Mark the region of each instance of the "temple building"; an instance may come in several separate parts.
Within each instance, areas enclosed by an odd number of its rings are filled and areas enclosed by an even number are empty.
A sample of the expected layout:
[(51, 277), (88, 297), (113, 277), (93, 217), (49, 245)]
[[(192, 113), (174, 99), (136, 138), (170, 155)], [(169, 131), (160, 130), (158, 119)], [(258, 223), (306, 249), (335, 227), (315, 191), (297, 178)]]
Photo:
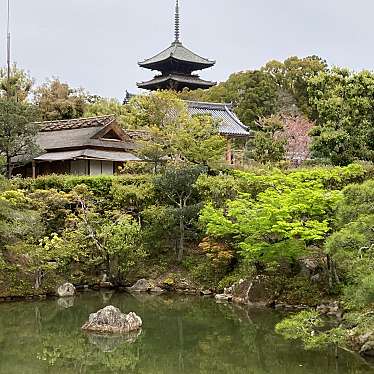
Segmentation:
[(137, 146), (129, 134), (125, 133), (113, 115), (96, 117), (42, 122), (38, 123), (40, 130), (36, 139), (36, 143), (41, 151), (33, 160), (14, 170), (12, 175), (20, 175), (24, 177), (36, 177), (44, 175), (56, 174), (89, 175), (93, 176), (102, 175), (114, 175), (125, 162), (141, 160), (134, 154)]
[(175, 38), (171, 45), (166, 49), (153, 57), (138, 63), (140, 67), (147, 69), (159, 71), (161, 73), (155, 76), (152, 80), (136, 84), (140, 88), (153, 91), (155, 90), (172, 89), (176, 91), (181, 91), (186, 88), (191, 90), (198, 89), (208, 89), (217, 83), (201, 79), (198, 75), (192, 73), (215, 66), (215, 61), (201, 57), (184, 46), (180, 40), (180, 24), (179, 1), (177, 0), (176, 6), (175, 23)]

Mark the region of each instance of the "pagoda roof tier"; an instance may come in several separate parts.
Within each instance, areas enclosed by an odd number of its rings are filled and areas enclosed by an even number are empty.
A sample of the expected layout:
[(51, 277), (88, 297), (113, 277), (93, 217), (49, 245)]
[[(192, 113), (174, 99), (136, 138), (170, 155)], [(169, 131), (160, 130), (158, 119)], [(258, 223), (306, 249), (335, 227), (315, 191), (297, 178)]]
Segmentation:
[(214, 66), (216, 62), (202, 57), (196, 54), (187, 48), (179, 41), (175, 41), (166, 49), (155, 56), (151, 58), (138, 63), (140, 67), (147, 68), (147, 69), (163, 71), (164, 67), (168, 66), (172, 63), (176, 65), (175, 63), (181, 63), (182, 66), (187, 66), (191, 72), (193, 71), (205, 69)]
[(202, 79), (196, 75), (187, 75), (169, 74), (167, 75), (157, 76), (153, 79), (149, 81), (137, 83), (137, 85), (139, 88), (151, 90), (168, 89), (173, 89), (177, 91), (183, 90), (184, 88), (195, 89), (201, 88), (202, 89), (207, 89), (211, 87), (216, 85), (216, 82), (208, 81)]

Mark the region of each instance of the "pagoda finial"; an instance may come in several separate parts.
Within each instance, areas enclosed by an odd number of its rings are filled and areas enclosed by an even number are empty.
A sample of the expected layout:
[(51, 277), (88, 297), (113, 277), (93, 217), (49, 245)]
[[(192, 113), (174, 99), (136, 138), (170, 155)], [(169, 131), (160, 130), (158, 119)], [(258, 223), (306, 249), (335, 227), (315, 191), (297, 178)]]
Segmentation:
[(176, 0), (175, 18), (175, 41), (176, 43), (180, 42), (180, 13), (179, 4), (179, 0)]

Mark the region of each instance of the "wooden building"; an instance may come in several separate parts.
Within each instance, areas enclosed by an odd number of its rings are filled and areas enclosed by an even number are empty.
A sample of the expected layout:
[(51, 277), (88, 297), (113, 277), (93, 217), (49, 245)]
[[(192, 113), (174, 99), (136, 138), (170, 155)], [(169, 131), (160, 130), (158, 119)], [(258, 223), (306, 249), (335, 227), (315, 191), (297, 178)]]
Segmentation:
[(172, 44), (166, 49), (153, 57), (138, 63), (140, 67), (147, 69), (159, 71), (161, 73), (155, 76), (152, 80), (136, 84), (140, 88), (153, 91), (155, 90), (172, 89), (176, 91), (181, 91), (186, 88), (193, 90), (198, 88), (207, 89), (217, 84), (213, 82), (201, 79), (197, 74), (192, 74), (194, 72), (215, 66), (215, 61), (204, 58), (198, 55), (187, 48), (181, 43), (180, 38), (179, 2), (177, 1), (176, 5), (175, 26), (175, 38)]
[(124, 162), (141, 160), (133, 154), (136, 145), (128, 134), (118, 125), (114, 116), (97, 117), (45, 122), (39, 123), (40, 131), (37, 137), (37, 143), (42, 152), (24, 167), (15, 169), (13, 175), (19, 174), (25, 177), (34, 177), (51, 174), (94, 175), (113, 175)]
[(225, 158), (227, 163), (231, 165), (235, 165), (242, 164), (245, 145), (249, 138), (253, 136), (253, 132), (246, 126), (239, 119), (232, 110), (232, 104), (224, 103), (196, 102), (198, 101), (187, 101), (188, 111), (190, 115), (211, 115), (214, 120), (218, 121), (219, 125), (219, 134), (227, 139), (227, 146)]

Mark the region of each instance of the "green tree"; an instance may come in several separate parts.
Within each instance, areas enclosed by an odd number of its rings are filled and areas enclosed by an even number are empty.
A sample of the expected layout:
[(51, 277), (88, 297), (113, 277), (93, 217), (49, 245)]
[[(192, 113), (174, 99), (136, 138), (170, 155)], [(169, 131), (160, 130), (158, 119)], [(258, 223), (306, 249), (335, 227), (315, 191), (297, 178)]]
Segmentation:
[(88, 99), (89, 103), (85, 107), (83, 117), (92, 117), (108, 115), (114, 115), (119, 124), (125, 129), (128, 127), (127, 120), (128, 119), (126, 107), (116, 99), (106, 98), (97, 98), (99, 99), (92, 100)]
[(255, 123), (259, 118), (268, 116), (275, 113), (278, 95), (278, 87), (271, 75), (267, 72), (254, 70), (236, 73), (231, 75), (227, 81), (220, 84), (207, 90), (199, 90), (190, 92), (186, 91), (181, 94), (181, 98), (213, 102), (224, 102), (233, 104), (236, 113), (243, 123), (252, 128), (256, 127)]
[(322, 72), (309, 80), (308, 92), (311, 105), (316, 114), (317, 125), (312, 132), (313, 137), (312, 150), (314, 157), (326, 159), (336, 165), (346, 165), (357, 159), (373, 161), (374, 157), (374, 114), (372, 110), (372, 103), (374, 95), (374, 73), (367, 71), (355, 73), (346, 69), (335, 68), (328, 72)]
[(282, 133), (284, 126), (283, 120), (278, 116), (272, 116), (260, 119), (257, 124), (258, 129), (253, 140), (248, 143), (247, 153), (246, 156), (261, 163), (276, 162), (283, 160), (285, 158), (287, 141), (282, 137)]
[(295, 111), (299, 110), (306, 115), (313, 118), (313, 111), (309, 104), (308, 85), (308, 81), (319, 74), (319, 73), (328, 71), (327, 65), (326, 61), (317, 56), (310, 56), (303, 58), (293, 56), (282, 62), (274, 60), (267, 63), (261, 70), (271, 75), (279, 88), (278, 95), (278, 110), (279, 110), (288, 114), (295, 114)]
[(59, 79), (54, 79), (49, 81), (35, 90), (34, 97), (35, 104), (37, 105), (41, 113), (42, 119), (46, 121), (55, 120), (62, 120), (82, 117), (84, 113), (86, 102), (86, 94), (80, 89), (73, 89), (66, 83), (62, 83)]
[(142, 158), (154, 163), (156, 172), (158, 165), (168, 160), (172, 162), (186, 162), (209, 166), (217, 164), (223, 157), (225, 144), (225, 140), (219, 134), (219, 123), (213, 120), (211, 116), (195, 116), (191, 117), (188, 113), (186, 105), (174, 92), (162, 91), (145, 96), (139, 96), (131, 99), (127, 107), (128, 113), (128, 122), (130, 127), (144, 132), (143, 138), (139, 140), (140, 145), (138, 153)]
[(8, 80), (8, 73), (7, 68), (0, 68), (0, 97), (7, 97), (8, 99), (12, 99), (19, 102), (23, 102), (27, 100), (31, 91), (34, 81), (27, 72), (23, 70), (18, 68), (15, 63), (11, 68), (10, 73), (10, 77)]
[(185, 248), (185, 235), (187, 222), (189, 222), (196, 212), (196, 207), (198, 207), (198, 194), (195, 184), (199, 176), (203, 173), (203, 168), (196, 166), (191, 167), (168, 168), (162, 175), (155, 178), (154, 183), (155, 192), (159, 199), (168, 205), (174, 207), (176, 216), (179, 224), (179, 240), (177, 260), (182, 261)]
[(38, 113), (35, 107), (27, 103), (18, 102), (12, 99), (0, 98), (0, 154), (4, 156), (6, 169), (6, 176), (11, 179), (13, 168), (16, 166), (21, 165), (28, 161), (38, 150), (36, 143), (36, 138), (39, 128), (34, 122), (38, 117)]
[(212, 204), (207, 204), (201, 213), (200, 220), (206, 229), (207, 235), (215, 239), (226, 240), (233, 243), (240, 252), (247, 258), (255, 262), (271, 263), (286, 259), (293, 260), (305, 251), (309, 245), (321, 243), (332, 228), (332, 213), (341, 195), (339, 191), (327, 191), (323, 189), (321, 184), (315, 181), (307, 182), (300, 182), (292, 176), (287, 177), (281, 176), (273, 181), (273, 185), (253, 198), (246, 194), (225, 204), (223, 208), (214, 208)]

